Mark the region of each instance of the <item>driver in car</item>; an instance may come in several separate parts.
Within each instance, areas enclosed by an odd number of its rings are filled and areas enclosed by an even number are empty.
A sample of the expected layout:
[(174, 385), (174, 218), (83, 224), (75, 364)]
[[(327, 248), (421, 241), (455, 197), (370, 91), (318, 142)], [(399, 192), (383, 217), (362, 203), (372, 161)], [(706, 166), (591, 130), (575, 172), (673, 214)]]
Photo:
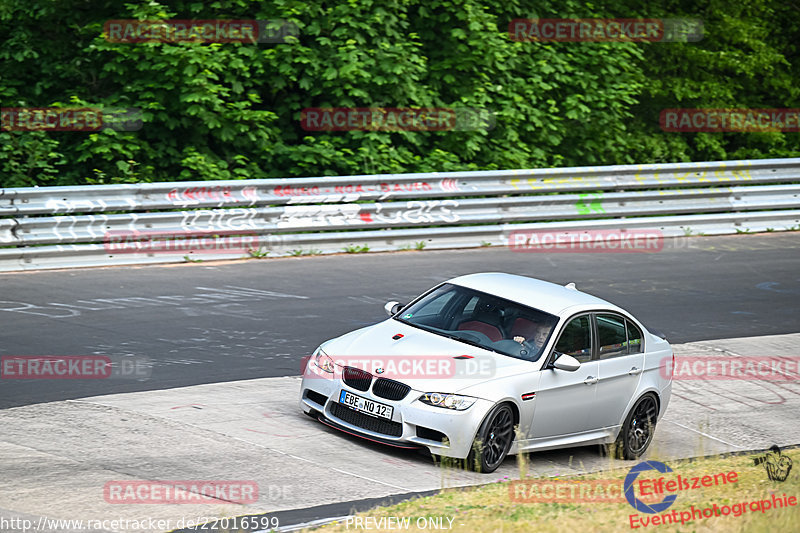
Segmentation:
[(513, 337), (513, 340), (521, 344), (525, 343), (526, 340), (528, 340), (534, 344), (537, 350), (542, 348), (547, 339), (549, 329), (546, 325), (542, 324), (537, 324), (536, 328), (532, 336), (528, 339), (522, 336), (518, 335)]

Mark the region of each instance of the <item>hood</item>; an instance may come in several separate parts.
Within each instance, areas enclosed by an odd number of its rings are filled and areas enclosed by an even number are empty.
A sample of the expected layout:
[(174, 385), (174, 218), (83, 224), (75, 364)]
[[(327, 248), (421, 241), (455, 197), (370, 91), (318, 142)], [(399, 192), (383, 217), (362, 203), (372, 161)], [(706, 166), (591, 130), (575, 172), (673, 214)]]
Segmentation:
[[(539, 363), (517, 359), (419, 329), (393, 319), (389, 319), (383, 322), (351, 332), (326, 342), (320, 348), (337, 362), (369, 371), (376, 377), (384, 377), (405, 383), (420, 392), (455, 393), (478, 384), (524, 372), (534, 372)], [(378, 368), (383, 369), (383, 373), (377, 372)]]

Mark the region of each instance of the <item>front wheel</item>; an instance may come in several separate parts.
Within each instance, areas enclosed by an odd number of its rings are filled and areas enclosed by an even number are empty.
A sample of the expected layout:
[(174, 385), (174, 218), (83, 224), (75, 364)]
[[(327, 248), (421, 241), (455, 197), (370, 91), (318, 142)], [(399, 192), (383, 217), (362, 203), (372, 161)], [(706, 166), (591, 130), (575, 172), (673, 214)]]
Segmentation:
[(490, 473), (496, 470), (505, 459), (507, 455), (514, 437), (514, 416), (511, 408), (507, 403), (494, 407), (486, 417), (480, 427), (467, 460), (468, 466), (478, 472)]
[(651, 394), (647, 394), (638, 400), (624, 422), (619, 435), (614, 445), (617, 457), (622, 459), (633, 460), (643, 455), (653, 439), (657, 417), (657, 403), (655, 397)]

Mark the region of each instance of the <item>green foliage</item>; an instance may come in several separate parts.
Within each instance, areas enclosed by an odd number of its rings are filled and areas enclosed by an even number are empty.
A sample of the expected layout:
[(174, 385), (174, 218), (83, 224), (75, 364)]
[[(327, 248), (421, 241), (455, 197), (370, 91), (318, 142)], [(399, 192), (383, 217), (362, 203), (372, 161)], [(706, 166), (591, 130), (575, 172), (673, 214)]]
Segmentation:
[(370, 249), (368, 245), (349, 245), (342, 250), (346, 253), (367, 253)]
[[(108, 0), (50, 0), (28, 3), (0, 0), (0, 102), (3, 107), (109, 107), (142, 109), (143, 125), (138, 131), (60, 132), (0, 132), (0, 187), (148, 181), (207, 180), (542, 167), (800, 156), (797, 133), (667, 133), (659, 128), (659, 112), (664, 108), (692, 107), (800, 108), (800, 64), (797, 60), (800, 10), (795, 3), (772, 0), (731, 3), (725, 0), (667, 0), (651, 5), (625, 0), (596, 4), (578, 0), (509, 0), (501, 3), (484, 0), (353, 0), (338, 2), (315, 0), (212, 0), (153, 0), (125, 3)], [(541, 43), (512, 41), (507, 32), (510, 19), (538, 17), (690, 17), (704, 20), (705, 38), (692, 43)], [(301, 110), (311, 107), (472, 107), (493, 111), (497, 126), (490, 131), (310, 132), (300, 126)], [(299, 39), (285, 44), (206, 43), (114, 43), (103, 38), (103, 22), (114, 19), (171, 19), (287, 19), (299, 26)]]
[(262, 258), (266, 258), (269, 254), (270, 252), (261, 248), (252, 248), (248, 250), (248, 254), (253, 258), (261, 259)]
[(27, 187), (41, 185), (49, 185), (56, 181), (58, 173), (66, 162), (65, 156), (58, 152), (59, 144), (58, 140), (43, 132), (0, 132), (0, 186), (11, 187)]

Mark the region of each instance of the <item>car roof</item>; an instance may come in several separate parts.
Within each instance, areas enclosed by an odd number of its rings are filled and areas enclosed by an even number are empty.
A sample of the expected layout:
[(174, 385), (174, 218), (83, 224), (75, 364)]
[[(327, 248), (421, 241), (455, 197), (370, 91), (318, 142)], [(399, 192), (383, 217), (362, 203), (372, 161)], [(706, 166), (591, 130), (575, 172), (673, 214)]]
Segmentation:
[(556, 315), (562, 315), (566, 309), (578, 306), (589, 308), (620, 309), (606, 301), (586, 293), (557, 284), (520, 275), (496, 272), (488, 272), (465, 275), (450, 279), (450, 283), (484, 292)]

